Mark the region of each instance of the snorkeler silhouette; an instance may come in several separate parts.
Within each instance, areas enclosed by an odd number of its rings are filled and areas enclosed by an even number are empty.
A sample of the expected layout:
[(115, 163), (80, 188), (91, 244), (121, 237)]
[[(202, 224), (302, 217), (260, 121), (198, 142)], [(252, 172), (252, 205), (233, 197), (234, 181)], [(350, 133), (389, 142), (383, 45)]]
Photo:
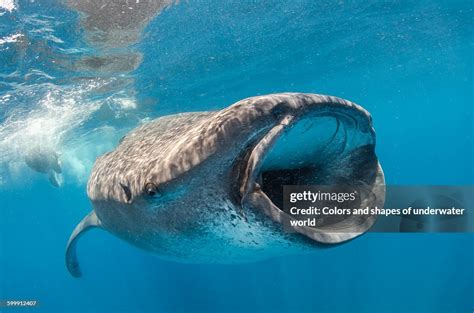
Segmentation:
[(49, 180), (52, 185), (56, 187), (60, 187), (62, 183), (61, 170), (59, 158), (56, 152), (52, 148), (37, 146), (33, 148), (28, 150), (24, 157), (25, 162), (29, 167), (37, 172), (47, 174)]

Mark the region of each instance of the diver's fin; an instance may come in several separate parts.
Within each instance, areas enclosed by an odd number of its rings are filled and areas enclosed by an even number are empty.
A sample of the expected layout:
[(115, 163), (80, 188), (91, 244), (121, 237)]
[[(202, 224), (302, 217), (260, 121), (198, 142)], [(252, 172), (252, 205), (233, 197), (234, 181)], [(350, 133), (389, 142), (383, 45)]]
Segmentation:
[(76, 247), (78, 239), (87, 231), (93, 228), (101, 227), (101, 223), (94, 211), (92, 211), (78, 224), (71, 235), (67, 244), (66, 251), (66, 265), (69, 272), (75, 277), (81, 277), (81, 272), (77, 258), (76, 251)]
[(51, 184), (56, 187), (60, 187), (62, 182), (62, 179), (60, 175), (56, 172), (52, 170), (51, 169), (48, 173), (48, 178)]
[(55, 172), (59, 174), (62, 173), (61, 165), (59, 164), (61, 164), (58, 158), (56, 156), (56, 163), (55, 161), (52, 165), (52, 168)]

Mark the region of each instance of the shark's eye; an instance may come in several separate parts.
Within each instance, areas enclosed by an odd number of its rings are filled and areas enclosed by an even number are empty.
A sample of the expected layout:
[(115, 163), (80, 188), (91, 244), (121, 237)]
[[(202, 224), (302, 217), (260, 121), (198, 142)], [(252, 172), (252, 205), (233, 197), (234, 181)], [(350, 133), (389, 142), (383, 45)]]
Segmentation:
[(154, 196), (158, 195), (159, 193), (157, 186), (153, 183), (149, 182), (145, 184), (144, 190), (146, 194), (153, 197)]

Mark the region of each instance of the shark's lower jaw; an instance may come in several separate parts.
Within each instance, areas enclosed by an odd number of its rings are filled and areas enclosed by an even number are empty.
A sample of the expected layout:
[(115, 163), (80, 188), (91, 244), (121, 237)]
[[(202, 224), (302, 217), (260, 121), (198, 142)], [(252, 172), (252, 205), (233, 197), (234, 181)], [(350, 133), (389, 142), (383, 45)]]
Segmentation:
[[(383, 206), (385, 189), (383, 173), (374, 152), (375, 140), (373, 130), (356, 119), (346, 112), (333, 110), (322, 114), (308, 114), (296, 117), (288, 115), (259, 141), (247, 155), (246, 166), (241, 178), (240, 193), (244, 209), (261, 211), (275, 222), (283, 225), (288, 230), (289, 222), (293, 217), (285, 210), (283, 200), (283, 186), (291, 185), (354, 186), (362, 190), (366, 197), (360, 201), (360, 206)], [(351, 239), (368, 230), (375, 221), (375, 216), (352, 216), (340, 217), (328, 219), (317, 227), (290, 227), (290, 231), (302, 234), (316, 241), (324, 243), (337, 243)]]

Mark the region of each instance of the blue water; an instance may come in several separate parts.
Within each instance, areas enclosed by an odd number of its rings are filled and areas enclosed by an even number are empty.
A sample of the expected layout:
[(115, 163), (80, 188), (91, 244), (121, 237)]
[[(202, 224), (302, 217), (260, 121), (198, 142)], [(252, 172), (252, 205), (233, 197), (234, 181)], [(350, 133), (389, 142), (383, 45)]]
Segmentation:
[[(471, 312), (474, 308), (474, 234), (368, 234), (335, 248), (243, 265), (191, 265), (163, 261), (102, 231), (89, 232), (77, 247), (85, 275), (77, 280), (67, 272), (64, 262), (65, 243), (77, 223), (92, 209), (84, 189), (94, 158), (113, 148), (128, 130), (152, 118), (171, 113), (222, 108), (247, 96), (287, 91), (321, 93), (339, 96), (357, 102), (372, 113), (377, 134), (377, 153), (389, 184), (400, 185), (440, 184), (453, 185), (474, 185), (473, 1), (350, 2), (338, 1), (185, 1), (162, 8), (143, 10), (141, 19), (126, 21), (138, 9), (108, 10), (98, 18), (86, 18), (87, 9), (67, 1), (0, 1), (0, 244), (0, 300), (33, 299), (40, 301), (39, 308), (0, 308), (1, 312), (308, 312)], [(65, 180), (61, 188), (52, 188), (45, 176), (29, 169), (23, 161), (25, 150), (38, 143), (52, 148), (60, 155)]]

